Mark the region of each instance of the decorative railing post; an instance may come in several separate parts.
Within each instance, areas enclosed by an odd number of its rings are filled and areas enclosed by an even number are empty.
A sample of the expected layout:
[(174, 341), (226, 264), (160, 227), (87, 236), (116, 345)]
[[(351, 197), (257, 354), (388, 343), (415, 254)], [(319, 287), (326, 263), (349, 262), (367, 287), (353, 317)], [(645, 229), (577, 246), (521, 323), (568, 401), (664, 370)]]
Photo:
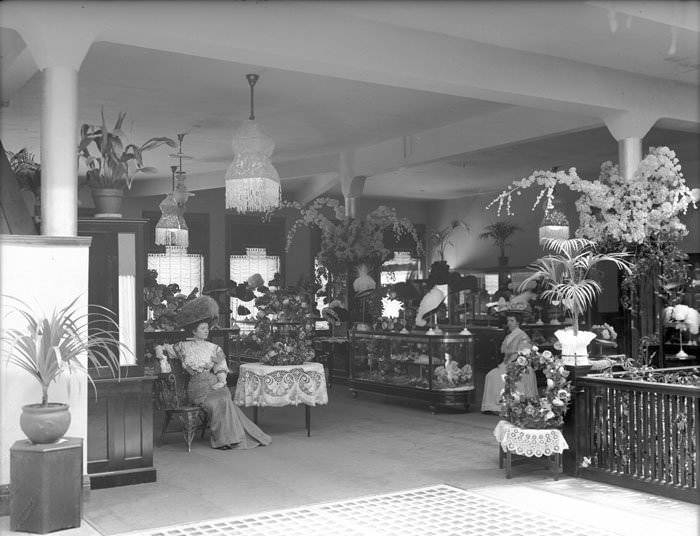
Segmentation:
[(588, 419), (587, 413), (590, 409), (585, 402), (585, 391), (583, 387), (577, 384), (577, 379), (587, 375), (591, 368), (590, 364), (583, 366), (565, 366), (566, 370), (569, 371), (569, 379), (572, 384), (570, 405), (564, 418), (564, 422), (562, 428), (562, 433), (569, 447), (563, 454), (563, 472), (571, 476), (576, 476), (578, 470), (577, 453), (586, 440), (588, 433), (586, 426)]

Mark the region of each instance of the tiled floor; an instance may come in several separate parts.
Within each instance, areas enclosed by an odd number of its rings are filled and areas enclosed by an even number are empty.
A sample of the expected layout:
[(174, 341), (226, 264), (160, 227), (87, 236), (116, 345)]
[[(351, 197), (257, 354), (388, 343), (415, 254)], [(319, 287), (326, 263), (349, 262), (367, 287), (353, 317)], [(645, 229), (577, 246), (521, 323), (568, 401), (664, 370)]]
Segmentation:
[[(424, 408), (390, 403), (361, 394), (355, 400), (341, 384), (330, 391), (330, 404), (312, 410), (312, 436), (307, 439), (304, 427), (304, 411), (301, 407), (265, 409), (260, 412), (260, 426), (274, 438), (270, 446), (247, 451), (220, 451), (209, 448), (208, 440), (196, 439), (190, 454), (178, 434), (170, 435), (166, 444), (157, 448), (153, 459), (159, 476), (156, 483), (85, 492), (82, 527), (53, 533), (62, 536), (89, 536), (198, 534), (193, 530), (179, 534), (170, 530), (198, 527), (201, 535), (238, 534), (232, 530), (217, 533), (211, 519), (221, 523), (248, 523), (246, 536), (255, 522), (266, 530), (260, 534), (273, 534), (273, 521), (288, 534), (311, 534), (312, 524), (332, 520), (336, 534), (411, 534), (416, 526), (416, 534), (484, 534), (529, 534), (530, 520), (541, 525), (535, 534), (554, 534), (563, 526), (567, 535), (583, 529), (586, 535), (659, 536), (698, 536), (698, 506), (566, 476), (555, 482), (540, 463), (514, 466), (512, 479), (507, 480), (498, 465), (497, 446), (492, 432), (499, 418), (480, 414), (431, 413)], [(0, 517), (0, 534), (9, 533), (9, 517)], [(395, 528), (380, 526), (375, 515), (389, 523), (396, 522)], [(334, 534), (326, 527), (316, 534)], [(431, 490), (425, 494), (406, 490)]]
[(523, 536), (538, 536), (545, 532), (550, 536), (587, 536), (593, 534), (601, 536), (613, 535), (613, 533), (594, 529), (560, 518), (553, 525), (551, 514), (513, 506), (503, 501), (445, 485), (439, 485), (394, 493), (371, 496), (304, 507), (183, 525), (146, 532), (135, 532), (128, 535), (159, 536), (343, 536), (395, 535), (409, 536), (454, 535), (503, 536), (509, 534), (519, 534)]

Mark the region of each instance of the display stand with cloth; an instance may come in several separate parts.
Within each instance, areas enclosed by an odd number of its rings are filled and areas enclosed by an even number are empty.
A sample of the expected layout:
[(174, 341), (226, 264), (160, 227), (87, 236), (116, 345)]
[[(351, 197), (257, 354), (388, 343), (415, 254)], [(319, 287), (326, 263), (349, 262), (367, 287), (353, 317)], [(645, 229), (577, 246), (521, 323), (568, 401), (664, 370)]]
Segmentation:
[[(562, 465), (562, 452), (568, 448), (568, 444), (559, 429), (554, 428), (540, 429), (529, 429), (516, 426), (504, 420), (500, 420), (493, 432), (499, 444), (499, 468), (503, 468), (505, 458), (506, 478), (511, 478), (511, 468), (513, 464), (512, 455), (521, 456), (520, 463), (528, 458), (545, 456), (550, 462), (549, 466), (554, 475), (554, 480), (558, 480)], [(554, 460), (552, 465), (551, 461), (552, 456)]]

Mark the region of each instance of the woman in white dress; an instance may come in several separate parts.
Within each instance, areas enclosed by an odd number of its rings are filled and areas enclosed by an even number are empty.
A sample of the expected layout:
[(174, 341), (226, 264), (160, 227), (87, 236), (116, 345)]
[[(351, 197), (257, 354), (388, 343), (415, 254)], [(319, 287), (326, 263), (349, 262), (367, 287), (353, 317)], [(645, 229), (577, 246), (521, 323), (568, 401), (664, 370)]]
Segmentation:
[[(505, 382), (503, 378), (506, 372), (506, 365), (517, 357), (519, 351), (529, 349), (532, 345), (528, 336), (520, 327), (520, 320), (519, 315), (509, 313), (506, 317), (506, 325), (509, 332), (504, 339), (501, 346), (501, 351), (504, 355), (504, 361), (486, 375), (481, 411), (499, 413), (501, 409), (500, 404), (501, 397)], [(528, 366), (521, 380), (516, 383), (516, 390), (526, 397), (537, 397), (538, 395), (535, 372)]]
[(210, 323), (218, 319), (218, 306), (212, 298), (203, 296), (186, 303), (176, 317), (177, 324), (192, 334), (192, 338), (172, 345), (164, 345), (164, 349), (170, 356), (181, 360), (183, 367), (190, 376), (187, 388), (188, 397), (191, 402), (202, 407), (208, 414), (211, 434), (211, 447), (221, 450), (247, 449), (270, 444), (271, 438), (246, 416), (242, 410), (234, 404), (231, 394), (226, 385), (226, 378), (229, 371), (224, 353), (218, 345), (208, 341)]

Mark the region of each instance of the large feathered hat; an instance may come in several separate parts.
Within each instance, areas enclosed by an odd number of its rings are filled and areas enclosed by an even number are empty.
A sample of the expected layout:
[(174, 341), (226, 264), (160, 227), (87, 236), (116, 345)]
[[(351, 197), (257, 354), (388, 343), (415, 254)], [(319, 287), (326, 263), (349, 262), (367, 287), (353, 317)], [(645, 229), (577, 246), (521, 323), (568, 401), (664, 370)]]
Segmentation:
[(215, 300), (208, 296), (201, 296), (185, 303), (178, 312), (175, 318), (176, 325), (181, 328), (200, 322), (210, 322), (218, 318), (219, 312), (219, 306)]

